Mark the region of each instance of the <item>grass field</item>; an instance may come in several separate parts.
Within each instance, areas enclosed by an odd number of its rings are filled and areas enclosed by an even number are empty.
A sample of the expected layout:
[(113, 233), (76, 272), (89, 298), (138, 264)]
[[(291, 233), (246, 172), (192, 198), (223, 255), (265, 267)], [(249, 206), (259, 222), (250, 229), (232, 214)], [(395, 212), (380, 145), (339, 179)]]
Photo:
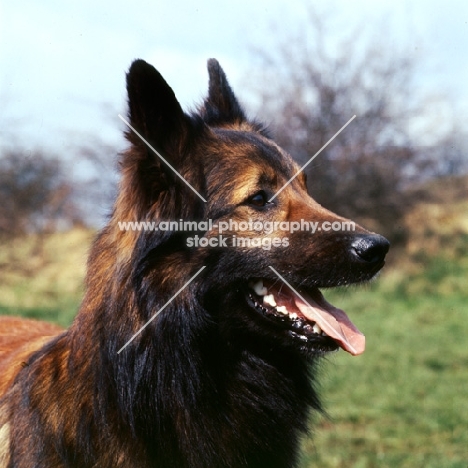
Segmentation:
[[(468, 327), (467, 314), (468, 294), (461, 290), (448, 295), (441, 295), (436, 291), (414, 296), (403, 291), (411, 285), (412, 278), (408, 277), (405, 283), (390, 289), (386, 278), (366, 291), (349, 291), (345, 294), (333, 294), (333, 302), (348, 311), (368, 339), (366, 351), (361, 357), (352, 357), (341, 352), (329, 359), (322, 369), (322, 392), (330, 419), (321, 418), (313, 442), (307, 441), (303, 467), (378, 468), (388, 467), (409, 468), (468, 468)], [(428, 269), (424, 274), (427, 278), (434, 275), (434, 270)], [(443, 269), (451, 268), (445, 262)], [(432, 265), (437, 270), (442, 265)]]
[(69, 232), (49, 235), (42, 240), (32, 236), (0, 247), (0, 314), (18, 314), (32, 318), (38, 318), (57, 322), (68, 326), (76, 312), (83, 293), (83, 282), (89, 245), (94, 235), (91, 231), (83, 229), (76, 229)]
[[(416, 230), (410, 244), (410, 260), (392, 267), (376, 281), (368, 286), (325, 292), (326, 297), (334, 304), (346, 310), (367, 337), (367, 350), (362, 356), (355, 358), (341, 351), (329, 357), (321, 370), (321, 389), (328, 415), (316, 418), (313, 439), (304, 441), (304, 456), (300, 467), (343, 468), (468, 468), (468, 236), (465, 231), (456, 229), (437, 235), (427, 223), (424, 232)], [(0, 248), (0, 313), (15, 313), (57, 321), (65, 325), (69, 323), (77, 309), (82, 291), (82, 281), (87, 250), (92, 234), (82, 229), (68, 233), (52, 235), (45, 240), (38, 251), (36, 243), (31, 240), (8, 250)]]

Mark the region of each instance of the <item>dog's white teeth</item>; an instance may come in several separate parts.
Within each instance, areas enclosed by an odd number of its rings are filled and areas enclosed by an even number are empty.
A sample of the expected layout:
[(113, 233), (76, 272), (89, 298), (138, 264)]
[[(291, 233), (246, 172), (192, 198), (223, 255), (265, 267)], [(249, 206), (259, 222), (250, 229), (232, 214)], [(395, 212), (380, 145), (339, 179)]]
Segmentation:
[(267, 288), (263, 286), (263, 282), (264, 281), (260, 280), (257, 282), (252, 284), (251, 286), (255, 293), (260, 296), (265, 296), (267, 293)]
[(277, 307), (275, 306), (277, 305), (275, 300), (273, 294), (268, 294), (270, 295), (264, 295), (263, 299), (263, 303), (269, 305), (273, 307)]
[(296, 313), (292, 313), (289, 315), (290, 319), (295, 320), (299, 317), (298, 316)]
[(288, 315), (288, 311), (285, 306), (277, 306), (276, 309), (280, 314), (284, 315)]
[(317, 334), (322, 334), (322, 331), (320, 327), (316, 324), (314, 324), (313, 328), (313, 332)]

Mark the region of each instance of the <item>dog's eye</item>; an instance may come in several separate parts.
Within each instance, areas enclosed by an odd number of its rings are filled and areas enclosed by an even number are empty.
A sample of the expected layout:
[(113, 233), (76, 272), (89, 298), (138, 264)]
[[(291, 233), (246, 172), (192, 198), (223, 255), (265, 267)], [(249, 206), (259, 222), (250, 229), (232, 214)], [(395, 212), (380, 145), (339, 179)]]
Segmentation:
[(268, 203), (268, 199), (267, 195), (265, 191), (262, 190), (249, 197), (248, 202), (250, 205), (258, 207), (262, 207), (266, 205)]

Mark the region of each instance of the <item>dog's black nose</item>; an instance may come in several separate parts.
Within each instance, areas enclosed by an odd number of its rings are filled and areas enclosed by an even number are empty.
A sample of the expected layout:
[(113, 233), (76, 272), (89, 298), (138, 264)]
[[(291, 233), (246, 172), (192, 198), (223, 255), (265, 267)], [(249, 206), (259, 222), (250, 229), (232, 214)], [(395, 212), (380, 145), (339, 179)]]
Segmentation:
[(389, 249), (390, 245), (389, 241), (385, 237), (375, 234), (370, 235), (362, 235), (355, 238), (351, 245), (351, 252), (362, 261), (372, 264), (382, 263)]

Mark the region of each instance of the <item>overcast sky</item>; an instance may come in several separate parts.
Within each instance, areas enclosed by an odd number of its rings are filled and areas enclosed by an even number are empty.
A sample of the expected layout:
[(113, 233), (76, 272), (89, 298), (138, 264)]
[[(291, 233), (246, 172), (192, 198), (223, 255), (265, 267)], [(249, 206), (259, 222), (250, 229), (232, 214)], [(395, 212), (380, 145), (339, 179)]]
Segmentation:
[(309, 3), (320, 9), (326, 9), (336, 22), (336, 27), (361, 24), (371, 26), (386, 21), (388, 26), (383, 29), (391, 42), (399, 42), (428, 59), (419, 72), (422, 85), (449, 93), (457, 104), (460, 121), (466, 121), (468, 113), (468, 3), (461, 0), (352, 0), (320, 1), (282, 0), (240, 0), (224, 3), (212, 0), (184, 1), (110, 1), (82, 0), (74, 3), (55, 0), (0, 0), (0, 145), (16, 143), (31, 149), (38, 145), (50, 147), (58, 152), (90, 134), (102, 134), (104, 140), (112, 144), (123, 145), (120, 135), (122, 124), (115, 113), (125, 111), (125, 73), (134, 58), (143, 58), (156, 66), (174, 89), (183, 106), (190, 107), (202, 98), (207, 87), (206, 60), (210, 57), (218, 57), (237, 94), (242, 97), (248, 71), (253, 67), (251, 48), (270, 49), (278, 39), (294, 31), (305, 17), (305, 5)]

